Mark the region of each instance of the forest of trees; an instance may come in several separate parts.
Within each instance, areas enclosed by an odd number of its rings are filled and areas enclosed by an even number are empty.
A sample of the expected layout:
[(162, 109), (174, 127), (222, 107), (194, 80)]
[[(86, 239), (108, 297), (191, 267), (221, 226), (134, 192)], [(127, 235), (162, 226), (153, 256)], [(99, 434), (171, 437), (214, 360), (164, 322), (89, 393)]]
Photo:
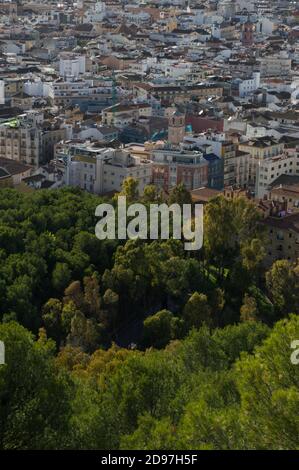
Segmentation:
[[(95, 235), (95, 208), (104, 199), (74, 188), (22, 194), (10, 189), (0, 190), (0, 338), (6, 346), (6, 364), (0, 367), (0, 449), (299, 449), (299, 423), (297, 410), (299, 403), (299, 367), (290, 362), (292, 340), (299, 339), (299, 265), (281, 259), (266, 269), (264, 264), (266, 241), (259, 214), (253, 203), (243, 198), (229, 200), (219, 195), (204, 207), (204, 246), (200, 251), (186, 252), (180, 240), (98, 240)], [(161, 201), (161, 194), (149, 185), (141, 199), (134, 179), (124, 181), (123, 192), (129, 202), (139, 201), (148, 204)], [(179, 185), (168, 195), (168, 202), (191, 203), (189, 192)], [(115, 196), (110, 202), (117, 205)]]

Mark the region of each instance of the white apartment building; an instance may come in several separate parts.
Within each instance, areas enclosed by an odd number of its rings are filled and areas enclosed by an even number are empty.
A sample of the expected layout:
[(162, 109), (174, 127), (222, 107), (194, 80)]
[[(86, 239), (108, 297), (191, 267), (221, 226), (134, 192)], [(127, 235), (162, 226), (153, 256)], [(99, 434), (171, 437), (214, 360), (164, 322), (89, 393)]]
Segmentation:
[(256, 176), (258, 163), (277, 156), (282, 154), (284, 150), (284, 143), (281, 143), (271, 137), (265, 136), (266, 137), (256, 138), (246, 142), (239, 144), (239, 150), (244, 152), (250, 154), (249, 175), (249, 180), (251, 184), (256, 185)]
[(259, 161), (257, 166), (256, 179), (256, 197), (261, 199), (270, 192), (270, 186), (279, 176), (284, 175), (299, 175), (299, 151), (294, 149), (290, 149), (281, 155), (264, 160)]
[(36, 79), (34, 80), (29, 80), (25, 82), (24, 81), (23, 89), (24, 87), (24, 92), (30, 96), (38, 97), (53, 98), (54, 96), (52, 83), (50, 82), (45, 82), (40, 79)]
[(132, 177), (138, 181), (138, 189), (140, 194), (143, 194), (144, 187), (151, 183), (152, 175), (152, 163), (148, 160), (139, 157), (131, 156), (129, 152), (124, 150), (107, 148), (96, 148), (83, 144), (69, 149), (69, 153), (67, 157), (66, 185), (75, 186), (93, 193), (99, 194), (103, 194), (111, 192), (120, 192), (123, 182), (127, 177)]
[(78, 78), (80, 74), (85, 74), (86, 70), (86, 59), (85, 55), (77, 55), (69, 53), (63, 53), (60, 55), (59, 66), (59, 75), (63, 77), (73, 77)]
[(235, 80), (232, 84), (232, 89), (236, 89), (235, 90), (240, 98), (244, 98), (250, 95), (260, 87), (260, 72), (253, 72), (252, 76), (251, 78), (241, 79), (240, 78)]
[(54, 100), (56, 105), (64, 107), (70, 105), (79, 105), (80, 108), (93, 104), (101, 104), (103, 108), (109, 103), (112, 95), (112, 81), (103, 81), (95, 85), (93, 80), (68, 79), (66, 80), (58, 80), (53, 83)]

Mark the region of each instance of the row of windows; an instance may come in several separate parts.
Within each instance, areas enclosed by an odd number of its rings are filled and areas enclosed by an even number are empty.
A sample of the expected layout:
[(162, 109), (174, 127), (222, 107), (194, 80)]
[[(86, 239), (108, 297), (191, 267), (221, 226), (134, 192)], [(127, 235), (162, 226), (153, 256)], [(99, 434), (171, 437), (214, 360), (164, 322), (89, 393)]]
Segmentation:
[[(267, 175), (262, 176), (261, 174), (260, 179), (268, 180), (268, 179)], [(290, 169), (288, 171), (289, 174), (292, 174), (294, 170)], [(274, 173), (273, 175), (272, 173), (270, 179), (272, 179), (272, 181), (275, 177)], [(282, 174), (278, 172), (276, 173), (276, 177), (278, 177)], [(299, 174), (299, 169), (295, 171), (295, 172)]]
[[(278, 165), (278, 169), (285, 168), (287, 167), (287, 163), (284, 163), (282, 167), (282, 163)], [(269, 168), (267, 167), (265, 167), (264, 170), (266, 172), (268, 172)], [(275, 171), (275, 167), (273, 167), (275, 166), (271, 167), (271, 171)], [(293, 161), (290, 161), (289, 164), (291, 166), (293, 165)], [(295, 165), (299, 166), (299, 161), (295, 163), (297, 164)]]

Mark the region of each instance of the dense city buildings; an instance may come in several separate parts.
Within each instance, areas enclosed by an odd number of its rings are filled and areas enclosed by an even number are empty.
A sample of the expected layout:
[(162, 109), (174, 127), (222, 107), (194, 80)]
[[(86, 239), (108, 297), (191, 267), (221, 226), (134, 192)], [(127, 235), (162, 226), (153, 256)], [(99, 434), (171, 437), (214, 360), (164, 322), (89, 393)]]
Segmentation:
[[(77, 186), (91, 193), (104, 194), (120, 191), (123, 180), (130, 176), (138, 179), (140, 194), (149, 182), (166, 193), (182, 182), (190, 192), (202, 189), (245, 191), (257, 203), (277, 197), (278, 182), (286, 175), (295, 178), (299, 176), (299, 77), (298, 2), (225, 0), (159, 2), (154, 0), (136, 1), (83, 1), (39, 2), (20, 0), (14, 2), (2, 0), (0, 5), (0, 149), (2, 180), (5, 184), (35, 187)], [(24, 167), (24, 179), (7, 177), (12, 160)], [(280, 216), (288, 220), (294, 210), (292, 203)], [(60, 170), (48, 173), (44, 170), (47, 165)], [(285, 183), (279, 183), (281, 191)]]

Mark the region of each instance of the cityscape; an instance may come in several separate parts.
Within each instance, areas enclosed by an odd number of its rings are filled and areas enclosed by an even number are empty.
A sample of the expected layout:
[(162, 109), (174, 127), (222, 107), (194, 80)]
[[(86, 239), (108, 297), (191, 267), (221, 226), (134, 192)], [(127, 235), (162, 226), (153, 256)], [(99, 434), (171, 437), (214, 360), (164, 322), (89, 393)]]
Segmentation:
[[(299, 450), (299, 1), (293, 0), (29, 0), (0, 0), (0, 450), (194, 451), (237, 450)], [(150, 227), (147, 213), (154, 206), (164, 228)], [(130, 230), (122, 225), (120, 203), (126, 200)], [(105, 214), (113, 212), (112, 232), (103, 237)], [(190, 211), (188, 231), (180, 216)], [(109, 458), (105, 463), (130, 464)], [(194, 235), (196, 248), (187, 249)]]

